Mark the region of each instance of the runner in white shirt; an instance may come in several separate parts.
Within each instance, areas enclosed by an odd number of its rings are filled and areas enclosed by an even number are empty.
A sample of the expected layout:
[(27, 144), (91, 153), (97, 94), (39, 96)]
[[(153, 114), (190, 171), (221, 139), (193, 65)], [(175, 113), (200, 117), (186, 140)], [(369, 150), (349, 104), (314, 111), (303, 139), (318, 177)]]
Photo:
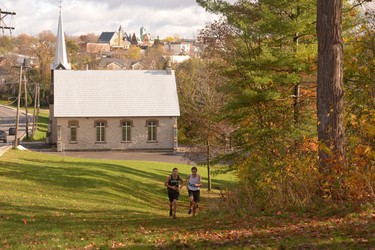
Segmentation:
[(187, 188), (190, 201), (190, 206), (188, 211), (188, 215), (189, 214), (193, 213), (193, 216), (195, 216), (195, 213), (198, 206), (198, 203), (200, 199), (200, 189), (202, 185), (202, 180), (201, 175), (197, 174), (197, 170), (196, 166), (191, 168), (192, 174), (188, 175), (186, 181)]

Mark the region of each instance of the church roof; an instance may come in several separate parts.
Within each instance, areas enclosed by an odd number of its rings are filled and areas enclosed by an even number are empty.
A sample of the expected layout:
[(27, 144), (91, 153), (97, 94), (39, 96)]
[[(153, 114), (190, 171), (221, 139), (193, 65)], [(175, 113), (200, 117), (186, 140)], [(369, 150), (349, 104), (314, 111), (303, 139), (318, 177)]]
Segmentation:
[(121, 70), (117, 71), (95, 70), (88, 70), (84, 71), (54, 71), (54, 113), (55, 117), (146, 117), (179, 116), (180, 114), (174, 71), (170, 75), (164, 70)]
[(102, 32), (99, 38), (98, 39), (98, 43), (110, 43), (111, 40), (115, 34), (115, 32)]

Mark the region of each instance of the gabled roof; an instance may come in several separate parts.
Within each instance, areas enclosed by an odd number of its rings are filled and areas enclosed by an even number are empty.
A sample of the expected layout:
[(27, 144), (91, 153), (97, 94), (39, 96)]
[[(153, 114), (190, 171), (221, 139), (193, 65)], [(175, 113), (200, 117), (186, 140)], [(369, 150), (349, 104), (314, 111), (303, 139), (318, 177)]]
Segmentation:
[(122, 66), (123, 68), (125, 65), (125, 59), (119, 58), (102, 58), (99, 63), (99, 67), (102, 68), (111, 63), (115, 63), (114, 62)]
[(111, 40), (115, 34), (115, 32), (102, 32), (99, 38), (98, 39), (98, 43), (110, 43)]
[(147, 117), (180, 116), (176, 84), (174, 72), (170, 74), (163, 70), (135, 70), (131, 71), (123, 70), (116, 71), (98, 70), (92, 70), (88, 71), (54, 71), (54, 113), (55, 117)]

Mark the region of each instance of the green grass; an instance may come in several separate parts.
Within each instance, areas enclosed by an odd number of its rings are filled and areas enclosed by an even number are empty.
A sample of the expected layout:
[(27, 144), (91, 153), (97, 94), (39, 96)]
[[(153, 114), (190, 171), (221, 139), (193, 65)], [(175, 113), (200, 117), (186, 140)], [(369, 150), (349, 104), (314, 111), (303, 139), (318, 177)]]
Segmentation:
[[(46, 139), (46, 134), (48, 131), (49, 114), (49, 110), (47, 109), (40, 109), (40, 112), (38, 117), (38, 121), (37, 128), (33, 136), (27, 140), (25, 139), (23, 140), (28, 141), (45, 141)], [(31, 108), (27, 111), (31, 114), (33, 114), (33, 108)]]
[[(30, 152), (11, 150), (1, 157), (0, 168), (1, 197), (0, 208), (1, 219), (0, 224), (0, 248), (68, 248), (82, 248), (91, 244), (109, 248), (117, 241), (127, 247), (136, 246), (153, 246), (159, 237), (174, 234), (174, 230), (164, 232), (163, 228), (172, 226), (174, 222), (168, 217), (169, 208), (166, 192), (163, 182), (176, 164), (133, 161), (104, 161), (70, 158)], [(180, 220), (187, 220), (187, 191), (182, 190), (179, 212)], [(212, 182), (217, 186), (226, 186), (231, 183), (229, 175), (215, 178)], [(186, 165), (178, 165), (181, 176), (185, 177), (190, 171), (190, 167)], [(162, 229), (158, 235), (151, 233), (155, 228)], [(202, 191), (203, 201), (207, 191)], [(145, 229), (150, 227), (154, 229)]]
[(0, 105), (7, 105), (10, 103), (8, 101), (0, 99)]
[[(375, 211), (370, 207), (364, 211), (327, 209), (328, 212), (303, 213), (280, 211), (274, 214), (251, 216), (221, 213), (217, 207), (219, 196), (217, 191), (208, 192), (204, 187), (197, 216), (191, 217), (187, 215), (188, 202), (186, 189), (182, 190), (176, 220), (170, 219), (167, 195), (163, 182), (174, 166), (178, 167), (181, 176), (185, 177), (190, 171), (190, 165), (137, 161), (108, 161), (66, 157), (25, 151), (11, 150), (4, 154), (0, 159), (0, 249), (193, 249), (275, 249), (279, 248), (294, 249), (371, 249), (375, 244), (373, 233), (375, 229)], [(234, 176), (230, 174), (213, 175), (213, 186), (225, 189), (234, 184)], [(204, 182), (207, 185), (207, 176), (205, 168), (199, 167), (198, 171), (202, 174)]]

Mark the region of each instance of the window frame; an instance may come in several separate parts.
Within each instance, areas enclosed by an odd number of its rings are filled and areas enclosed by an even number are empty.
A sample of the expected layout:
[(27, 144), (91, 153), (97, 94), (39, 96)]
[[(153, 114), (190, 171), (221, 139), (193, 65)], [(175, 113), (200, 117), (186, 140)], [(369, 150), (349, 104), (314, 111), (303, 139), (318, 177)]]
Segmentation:
[(124, 119), (120, 121), (121, 133), (121, 138), (122, 142), (127, 143), (131, 142), (132, 140), (132, 133), (133, 121), (128, 119)]
[(146, 120), (147, 134), (147, 142), (150, 143), (155, 143), (159, 142), (157, 141), (158, 135), (157, 136), (158, 131), (157, 127), (159, 127), (159, 121), (154, 119), (150, 120)]
[[(78, 135), (79, 121), (77, 120), (72, 120), (68, 121), (68, 127), (70, 131), (69, 136), (69, 142), (72, 143), (77, 143), (78, 141)], [(73, 130), (74, 132), (74, 137), (73, 134)]]
[(106, 133), (107, 121), (105, 120), (97, 120), (95, 121), (94, 122), (94, 126), (96, 130), (95, 131), (95, 142), (98, 143), (106, 143)]

